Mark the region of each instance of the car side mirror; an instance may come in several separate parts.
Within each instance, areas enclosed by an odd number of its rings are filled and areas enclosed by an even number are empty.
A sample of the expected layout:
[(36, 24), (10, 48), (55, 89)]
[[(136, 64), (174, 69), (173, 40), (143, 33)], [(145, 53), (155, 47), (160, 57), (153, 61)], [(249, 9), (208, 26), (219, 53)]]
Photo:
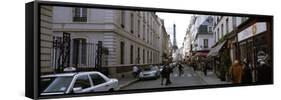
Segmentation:
[(73, 90), (74, 93), (76, 93), (82, 90), (82, 87), (74, 87)]

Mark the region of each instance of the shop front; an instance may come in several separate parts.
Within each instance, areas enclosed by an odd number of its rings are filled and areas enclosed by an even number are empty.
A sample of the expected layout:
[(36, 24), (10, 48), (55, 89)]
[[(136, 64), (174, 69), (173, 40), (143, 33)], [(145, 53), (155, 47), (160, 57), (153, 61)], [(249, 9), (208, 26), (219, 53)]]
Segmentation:
[(257, 79), (257, 71), (255, 70), (261, 60), (265, 61), (271, 65), (273, 64), (269, 61), (271, 55), (270, 55), (272, 46), (268, 44), (269, 38), (267, 37), (269, 33), (270, 34), (271, 34), (269, 30), (268, 32), (268, 26), (267, 22), (256, 22), (240, 32), (237, 35), (239, 51), (240, 54), (239, 55), (240, 59), (238, 60), (242, 61), (247, 62), (249, 68), (250, 67), (252, 70), (252, 80), (254, 83)]
[(225, 81), (229, 81), (229, 79), (227, 75), (229, 67), (230, 67), (231, 63), (231, 61), (229, 53), (230, 53), (229, 50), (230, 50), (228, 45), (230, 41), (226, 40), (220, 43), (216, 46), (212, 48), (208, 54), (208, 57), (213, 59), (212, 60), (211, 63), (212, 61), (213, 70), (220, 79), (220, 80)]

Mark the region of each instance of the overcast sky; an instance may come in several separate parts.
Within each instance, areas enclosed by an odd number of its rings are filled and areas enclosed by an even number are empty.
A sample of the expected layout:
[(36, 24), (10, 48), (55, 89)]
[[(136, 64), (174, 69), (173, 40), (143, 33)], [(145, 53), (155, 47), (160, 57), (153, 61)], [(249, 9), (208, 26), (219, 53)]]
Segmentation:
[(156, 14), (162, 19), (164, 19), (165, 26), (166, 30), (168, 33), (169, 35), (170, 33), (171, 40), (173, 43), (173, 24), (177, 25), (176, 26), (176, 36), (177, 44), (179, 48), (182, 47), (182, 42), (183, 44), (184, 37), (186, 33), (186, 30), (188, 26), (190, 21), (190, 17), (193, 15), (189, 14), (185, 14), (171, 13), (164, 13), (160, 12), (162, 13), (157, 12)]

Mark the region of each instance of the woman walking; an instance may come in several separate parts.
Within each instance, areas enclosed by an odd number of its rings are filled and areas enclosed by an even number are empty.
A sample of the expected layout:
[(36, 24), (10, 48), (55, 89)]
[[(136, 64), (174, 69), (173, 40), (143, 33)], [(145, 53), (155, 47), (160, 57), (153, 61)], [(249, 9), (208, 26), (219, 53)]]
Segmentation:
[(235, 84), (241, 83), (242, 75), (242, 66), (238, 60), (235, 60), (233, 64), (230, 66), (229, 71), (230, 76), (231, 74), (232, 83)]

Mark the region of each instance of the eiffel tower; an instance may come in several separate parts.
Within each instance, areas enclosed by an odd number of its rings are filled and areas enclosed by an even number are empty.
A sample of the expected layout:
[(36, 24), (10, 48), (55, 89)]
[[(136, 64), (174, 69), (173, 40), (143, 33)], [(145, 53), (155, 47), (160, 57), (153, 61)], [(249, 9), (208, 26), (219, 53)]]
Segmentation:
[(177, 25), (173, 24), (173, 44), (172, 49), (173, 47), (173, 52), (175, 52), (178, 48), (176, 41), (176, 26)]

